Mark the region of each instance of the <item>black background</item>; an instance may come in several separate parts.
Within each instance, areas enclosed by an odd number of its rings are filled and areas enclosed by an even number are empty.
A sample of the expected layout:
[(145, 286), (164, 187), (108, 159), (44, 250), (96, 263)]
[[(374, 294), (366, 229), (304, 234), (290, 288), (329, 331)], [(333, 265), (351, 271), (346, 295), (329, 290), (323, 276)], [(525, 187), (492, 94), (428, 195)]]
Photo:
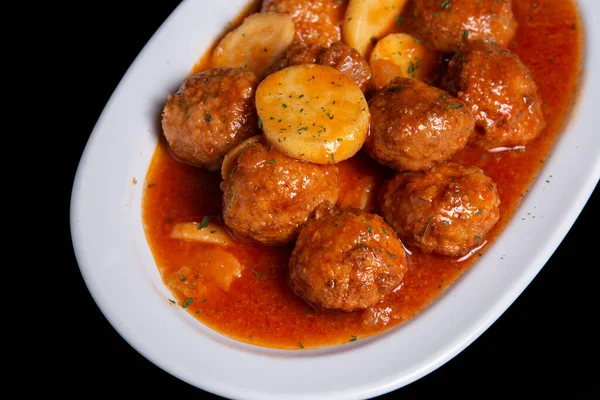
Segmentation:
[[(583, 363), (589, 360), (594, 367), (598, 336), (592, 324), (598, 316), (596, 294), (597, 281), (590, 277), (600, 265), (596, 253), (600, 200), (600, 190), (597, 188), (569, 233), (540, 273), (504, 314), (470, 346), (443, 366), (419, 380), (392, 393), (379, 397), (425, 398), (442, 395), (470, 398), (492, 395), (519, 396), (526, 394), (541, 396), (567, 392), (598, 391), (592, 384), (593, 375)], [(55, 56), (62, 69), (61, 86), (76, 89), (70, 99), (68, 112), (75, 117), (69, 127), (70, 135), (68, 157), (63, 206), (65, 229), (69, 233), (68, 218), (71, 186), (81, 154), (89, 136), (108, 99), (133, 60), (158, 27), (177, 5), (179, 1), (139, 2), (136, 7), (104, 3), (97, 7), (79, 11), (77, 16), (68, 15), (68, 10), (48, 28), (59, 35)], [(60, 297), (73, 300), (60, 321), (60, 342), (53, 344), (60, 348), (60, 363), (53, 367), (61, 394), (77, 394), (82, 387), (88, 393), (100, 395), (133, 395), (139, 398), (169, 394), (180, 398), (218, 398), (179, 380), (160, 369), (134, 350), (109, 324), (93, 301), (81, 276), (68, 234), (64, 244), (66, 249), (65, 288)]]

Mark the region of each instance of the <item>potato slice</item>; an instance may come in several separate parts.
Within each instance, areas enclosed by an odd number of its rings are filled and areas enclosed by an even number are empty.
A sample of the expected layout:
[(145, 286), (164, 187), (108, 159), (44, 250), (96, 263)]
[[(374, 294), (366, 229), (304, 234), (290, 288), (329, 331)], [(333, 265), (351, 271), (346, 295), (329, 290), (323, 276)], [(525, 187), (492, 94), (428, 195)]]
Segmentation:
[(382, 39), (377, 42), (370, 55), (369, 62), (375, 85), (378, 89), (386, 85), (393, 79), (397, 77), (402, 77), (418, 79), (423, 81), (429, 76), (436, 62), (436, 52), (424, 46), (421, 41), (406, 33), (394, 33), (387, 35)]
[(183, 222), (181, 223), (177, 223), (172, 229), (171, 234), (171, 238), (184, 240), (201, 242), (209, 244), (225, 245), (232, 245), (234, 240), (224, 228), (212, 222), (205, 223), (191, 222)]
[(294, 23), (289, 15), (275, 12), (252, 13), (243, 20), (242, 24), (224, 36), (213, 51), (212, 58), (213, 67), (219, 67), (226, 68), (230, 67), (247, 69), (255, 73), (259, 78), (263, 77), (267, 70), (274, 61), (291, 43), (294, 37), (295, 31)]
[(221, 167), (221, 171), (222, 179), (225, 180), (228, 178), (232, 171), (234, 166), (237, 159), (242, 153), (246, 148), (256, 143), (261, 139), (261, 135), (256, 135), (247, 139), (240, 143), (230, 150), (228, 152), (225, 156)]
[(224, 290), (229, 290), (232, 282), (237, 278), (241, 277), (244, 269), (244, 267), (234, 255), (226, 249), (219, 247), (214, 247), (203, 252), (201, 258), (189, 264), (184, 265), (173, 275), (169, 274), (168, 286), (180, 288), (183, 294), (187, 298), (194, 298), (201, 299), (205, 296), (208, 289), (217, 286)]
[(340, 208), (353, 209), (358, 209), (369, 212), (374, 212), (377, 201), (377, 194), (376, 190), (377, 186), (377, 182), (375, 177), (366, 175), (357, 179), (353, 182), (354, 186), (352, 188), (348, 188), (340, 194), (337, 204)]
[(243, 268), (237, 258), (228, 251), (216, 248), (213, 249), (205, 255), (206, 259), (200, 274), (205, 280), (211, 280), (219, 285), (224, 290), (229, 290), (231, 283), (237, 278), (241, 277)]
[(329, 66), (310, 64), (304, 64), (283, 69), (266, 77), (259, 85), (256, 92), (256, 105), (258, 114), (262, 122), (264, 136), (276, 149), (291, 157), (320, 164), (336, 163), (351, 157), (360, 150), (366, 138), (370, 114), (365, 97), (359, 86), (352, 79)]
[(407, 0), (350, 0), (347, 7), (345, 15), (345, 19), (342, 26), (342, 37), (344, 42), (358, 51), (364, 57), (366, 58), (372, 47), (372, 38), (380, 39), (378, 38), (390, 29), (402, 12)]

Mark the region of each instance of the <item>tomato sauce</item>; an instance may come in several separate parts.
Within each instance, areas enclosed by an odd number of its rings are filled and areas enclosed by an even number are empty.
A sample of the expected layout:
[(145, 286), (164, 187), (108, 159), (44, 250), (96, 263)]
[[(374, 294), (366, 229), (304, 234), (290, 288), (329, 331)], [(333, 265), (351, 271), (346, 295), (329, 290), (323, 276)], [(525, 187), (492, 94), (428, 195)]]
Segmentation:
[[(313, 348), (349, 342), (382, 332), (414, 317), (460, 277), (469, 268), (477, 265), (477, 260), (501, 233), (527, 192), (564, 127), (577, 94), (583, 54), (582, 27), (575, 2), (562, 0), (513, 0), (513, 10), (519, 23), (518, 33), (509, 46), (530, 69), (544, 103), (544, 114), (548, 124), (540, 136), (521, 151), (512, 150), (494, 153), (470, 146), (453, 157), (454, 161), (477, 166), (496, 182), (501, 199), (500, 220), (489, 234), (487, 242), (470, 257), (464, 260), (425, 254), (410, 248), (409, 268), (401, 286), (382, 303), (364, 312), (333, 313), (317, 310), (292, 292), (287, 282), (287, 265), (293, 246), (269, 247), (258, 244), (237, 242), (225, 249), (235, 256), (243, 266), (242, 275), (234, 280), (227, 291), (201, 273), (217, 259), (216, 245), (172, 239), (170, 233), (176, 222), (201, 221), (206, 215), (221, 226), (221, 175), (183, 164), (172, 157), (163, 138), (159, 141), (144, 183), (143, 218), (147, 239), (164, 282), (172, 294), (174, 306), (185, 306), (187, 311), (201, 322), (229, 337), (256, 345), (286, 349)], [(354, 157), (340, 163), (340, 207), (360, 206), (370, 211), (377, 210), (373, 194), (391, 173), (360, 152)], [(192, 69), (193, 74), (211, 66), (204, 56)], [(244, 16), (258, 9), (253, 3), (228, 28), (240, 23)]]

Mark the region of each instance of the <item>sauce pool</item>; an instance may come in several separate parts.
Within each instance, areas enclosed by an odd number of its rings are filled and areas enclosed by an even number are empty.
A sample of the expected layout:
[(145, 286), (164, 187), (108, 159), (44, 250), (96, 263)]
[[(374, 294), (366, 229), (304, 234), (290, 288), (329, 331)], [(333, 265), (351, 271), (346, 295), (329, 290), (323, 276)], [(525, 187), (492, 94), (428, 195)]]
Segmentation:
[[(287, 265), (293, 246), (271, 247), (258, 244), (237, 242), (225, 249), (235, 256), (243, 267), (240, 277), (234, 280), (226, 291), (201, 272), (218, 261), (219, 252), (213, 245), (170, 238), (173, 227), (179, 222), (200, 221), (206, 216), (221, 226), (221, 175), (184, 164), (173, 158), (163, 137), (159, 140), (144, 183), (142, 214), (146, 236), (164, 283), (173, 295), (175, 306), (185, 306), (187, 311), (201, 322), (229, 337), (256, 345), (286, 349), (313, 348), (344, 343), (382, 332), (412, 318), (427, 306), (469, 269), (502, 232), (537, 175), (557, 138), (563, 129), (577, 93), (583, 54), (582, 28), (575, 2), (562, 0), (513, 0), (513, 11), (519, 24), (517, 35), (508, 47), (529, 67), (543, 101), (547, 126), (538, 138), (521, 150), (491, 152), (469, 146), (454, 156), (453, 161), (477, 166), (496, 182), (501, 200), (499, 221), (489, 234), (487, 241), (469, 257), (463, 260), (421, 253), (418, 249), (410, 249), (409, 268), (399, 289), (387, 297), (385, 301), (368, 310), (350, 313), (331, 313), (317, 310), (292, 292), (287, 282)], [(361, 151), (354, 157), (339, 164), (340, 198), (338, 204), (343, 207), (361, 206), (369, 211), (377, 211), (373, 195), (391, 172), (380, 166)], [(210, 67), (204, 56), (192, 69), (192, 74)], [(251, 4), (230, 27), (239, 24), (245, 15), (257, 10), (256, 4)]]

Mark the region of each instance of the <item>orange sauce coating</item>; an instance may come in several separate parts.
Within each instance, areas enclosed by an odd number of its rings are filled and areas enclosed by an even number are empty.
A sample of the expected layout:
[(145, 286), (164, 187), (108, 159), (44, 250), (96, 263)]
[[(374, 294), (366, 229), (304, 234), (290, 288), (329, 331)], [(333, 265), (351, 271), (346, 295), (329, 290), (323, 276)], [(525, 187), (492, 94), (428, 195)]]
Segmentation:
[[(541, 135), (523, 151), (487, 152), (478, 148), (468, 147), (453, 157), (454, 161), (479, 166), (497, 183), (501, 200), (500, 221), (490, 233), (487, 244), (466, 261), (425, 254), (413, 249), (409, 259), (409, 269), (400, 288), (379, 305), (363, 312), (334, 314), (317, 310), (291, 292), (287, 280), (287, 264), (293, 246), (270, 247), (240, 242), (227, 248), (243, 265), (242, 275), (225, 290), (203, 278), (202, 269), (208, 266), (216, 255), (213, 245), (188, 242), (169, 238), (174, 224), (183, 221), (201, 221), (205, 215), (222, 225), (220, 175), (180, 163), (171, 156), (164, 140), (159, 141), (146, 178), (142, 205), (146, 236), (162, 277), (178, 306), (183, 306), (189, 298), (186, 309), (200, 321), (225, 335), (247, 343), (285, 349), (312, 348), (344, 343), (382, 332), (414, 317), (471, 267), (501, 233), (538, 173), (563, 127), (576, 96), (583, 54), (582, 28), (575, 3), (569, 0), (513, 0), (513, 10), (519, 23), (517, 35), (509, 47), (530, 69), (544, 103), (544, 112), (548, 125)], [(377, 209), (373, 197), (363, 195), (364, 191), (374, 193), (390, 173), (361, 152), (340, 164), (340, 206), (362, 205), (372, 211)], [(192, 70), (193, 74), (209, 67), (204, 56)], [(257, 9), (254, 3), (228, 29), (238, 25), (244, 16)]]

